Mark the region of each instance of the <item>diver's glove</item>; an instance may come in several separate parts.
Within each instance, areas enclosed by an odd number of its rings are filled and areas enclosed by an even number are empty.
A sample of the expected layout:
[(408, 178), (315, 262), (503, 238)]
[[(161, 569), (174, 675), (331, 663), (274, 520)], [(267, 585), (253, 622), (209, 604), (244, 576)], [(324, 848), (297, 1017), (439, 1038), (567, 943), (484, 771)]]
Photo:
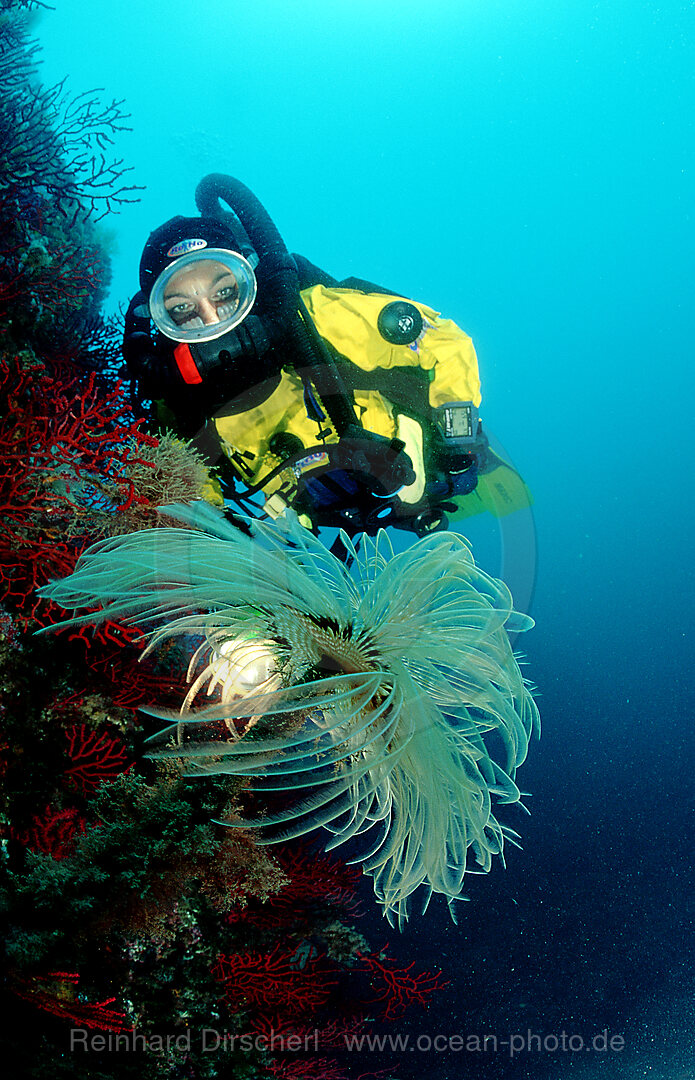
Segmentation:
[(329, 459), (318, 463), (318, 469), (300, 474), (294, 507), (317, 524), (354, 528), (366, 531), (376, 512), (391, 505), (391, 500), (403, 487), (413, 483), (415, 475), (410, 458), (404, 451), (404, 443), (397, 439), (389, 439), (364, 430), (357, 425), (348, 425), (338, 443), (326, 445), (313, 457)]
[(166, 397), (183, 386), (183, 381), (173, 362), (171, 351), (156, 343), (151, 334), (151, 322), (146, 298), (144, 292), (139, 292), (132, 298), (125, 317), (125, 329), (122, 350), (130, 377), (138, 384), (141, 397), (156, 400)]
[(171, 361), (171, 357), (158, 350), (149, 333), (136, 331), (124, 336), (123, 353), (130, 376), (138, 382), (143, 397), (153, 399), (165, 397), (173, 389), (178, 389), (182, 381)]
[(392, 495), (402, 488), (415, 482), (415, 473), (411, 459), (405, 451), (405, 444), (399, 439), (390, 439), (354, 425), (347, 428), (337, 445), (331, 447), (332, 464), (346, 472), (358, 475), (366, 488), (374, 494), (383, 497)]
[(440, 469), (445, 473), (449, 483), (450, 495), (467, 495), (477, 487), (479, 471), (475, 454), (440, 451), (438, 458)]
[(482, 428), (477, 409), (472, 402), (449, 402), (435, 409), (434, 416), (437, 432), (435, 451), (437, 467), (446, 475), (452, 495), (465, 495), (474, 490), (477, 484), (479, 474), (486, 471), (489, 442)]

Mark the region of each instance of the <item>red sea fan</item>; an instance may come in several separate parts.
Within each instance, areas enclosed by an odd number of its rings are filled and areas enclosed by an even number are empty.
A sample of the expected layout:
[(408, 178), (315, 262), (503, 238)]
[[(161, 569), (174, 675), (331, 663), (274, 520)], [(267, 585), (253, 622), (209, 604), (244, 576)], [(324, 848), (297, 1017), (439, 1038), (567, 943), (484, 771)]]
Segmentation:
[(104, 729), (94, 730), (83, 724), (69, 726), (65, 733), (68, 743), (68, 754), (71, 764), (64, 773), (69, 782), (78, 787), (85, 793), (93, 791), (103, 783), (114, 779), (130, 767), (128, 755), (124, 745), (118, 736)]
[(94, 1004), (86, 1001), (78, 988), (80, 980), (79, 974), (70, 972), (54, 971), (44, 975), (18, 980), (12, 987), (14, 993), (19, 997), (34, 1004), (40, 1009), (61, 1018), (72, 1021), (74, 1025), (102, 1031), (126, 1032), (134, 1030), (124, 1012), (110, 1008), (116, 998), (110, 998)]
[(266, 1067), (271, 1076), (283, 1080), (347, 1080), (348, 1075), (345, 1069), (335, 1060), (327, 1058), (295, 1060), (283, 1058), (275, 1059)]
[(304, 847), (282, 849), (275, 853), (275, 858), (288, 879), (286, 884), (275, 894), (267, 898), (263, 903), (253, 902), (247, 907), (233, 911), (226, 918), (231, 923), (241, 920), (256, 926), (275, 929), (311, 919), (312, 905), (327, 905), (353, 917), (360, 915), (360, 905), (355, 896), (363, 873), (358, 867), (350, 866), (324, 853), (311, 851)]
[(34, 817), (27, 829), (21, 832), (11, 831), (11, 835), (33, 851), (50, 855), (59, 861), (72, 855), (77, 838), (85, 832), (86, 826), (84, 819), (75, 808), (58, 809), (54, 807), (48, 807), (43, 813)]
[[(99, 387), (94, 374), (86, 375), (66, 363), (52, 376), (38, 363), (25, 366), (20, 359), (11, 360), (1, 357), (0, 362), (0, 514), (0, 600), (7, 600), (26, 615), (37, 617), (36, 589), (52, 578), (69, 574), (78, 556), (94, 535), (89, 535), (90, 513), (107, 507), (115, 513), (138, 499), (126, 470), (138, 457), (138, 446), (157, 444), (155, 440), (139, 431), (139, 423), (133, 419), (120, 386), (108, 392)], [(51, 621), (45, 605), (40, 621)]]
[(225, 986), (225, 998), (234, 1011), (249, 1006), (257, 1008), (276, 1010), (282, 1015), (296, 1016), (301, 1013), (310, 1013), (328, 1000), (332, 989), (337, 983), (335, 970), (316, 957), (301, 967), (296, 961), (296, 949), (277, 946), (272, 951), (263, 953), (250, 951), (242, 954), (219, 956), (212, 970), (213, 976)]
[(398, 1019), (412, 1004), (418, 1004), (424, 1008), (428, 1006), (433, 993), (443, 988), (447, 983), (443, 981), (441, 971), (413, 973), (415, 961), (405, 966), (399, 966), (398, 961), (390, 960), (386, 955), (386, 946), (381, 953), (360, 954), (362, 969), (368, 973), (373, 986), (378, 992), (367, 1004), (380, 1004), (382, 1008), (382, 1019), (387, 1020)]

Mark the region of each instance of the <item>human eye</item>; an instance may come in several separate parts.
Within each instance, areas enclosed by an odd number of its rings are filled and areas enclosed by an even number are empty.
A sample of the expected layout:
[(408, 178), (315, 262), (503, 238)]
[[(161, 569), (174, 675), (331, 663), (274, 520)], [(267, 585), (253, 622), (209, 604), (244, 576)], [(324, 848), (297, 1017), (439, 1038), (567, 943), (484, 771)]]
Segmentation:
[(195, 305), (190, 302), (181, 302), (167, 307), (167, 310), (173, 321), (180, 325), (184, 321), (189, 318), (195, 311)]
[(230, 284), (230, 285), (223, 286), (216, 291), (212, 297), (213, 302), (221, 303), (235, 299), (237, 290), (235, 286)]

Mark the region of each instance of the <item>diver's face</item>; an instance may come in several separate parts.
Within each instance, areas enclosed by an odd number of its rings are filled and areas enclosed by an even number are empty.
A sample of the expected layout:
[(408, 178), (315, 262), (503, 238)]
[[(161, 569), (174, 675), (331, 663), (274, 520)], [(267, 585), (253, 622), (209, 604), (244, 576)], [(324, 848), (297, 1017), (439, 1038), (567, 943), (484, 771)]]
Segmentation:
[(165, 308), (175, 324), (185, 330), (214, 324), (229, 318), (238, 307), (238, 289), (235, 277), (223, 263), (213, 260), (201, 260), (183, 268), (180, 272), (173, 275), (166, 286), (163, 299)]

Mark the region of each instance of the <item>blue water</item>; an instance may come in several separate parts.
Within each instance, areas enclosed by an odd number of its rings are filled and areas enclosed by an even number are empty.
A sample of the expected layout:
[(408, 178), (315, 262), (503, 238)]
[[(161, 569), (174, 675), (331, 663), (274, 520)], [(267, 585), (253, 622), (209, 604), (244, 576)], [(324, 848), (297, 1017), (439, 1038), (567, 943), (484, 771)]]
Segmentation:
[(73, 91), (96, 87), (127, 102), (133, 131), (119, 137), (117, 148), (147, 191), (108, 223), (117, 240), (112, 307), (135, 291), (140, 250), (149, 231), (175, 213), (192, 214), (194, 185), (206, 171), (230, 172), (245, 181), (265, 203), (288, 244), (336, 276), (359, 275), (426, 302), (458, 321), (473, 336), (480, 356), (485, 424), (502, 442), (534, 492), (539, 567), (532, 611), (538, 626), (523, 644), (540, 691), (545, 732), (520, 776), (534, 815), (520, 821), (525, 851), (510, 853), (507, 871), (472, 880), (458, 930), (438, 911), (408, 931), (397, 947), (446, 973), (452, 984), (430, 1012), (408, 1023), (428, 1035), (473, 1032), (591, 1035), (605, 1029), (626, 1039), (623, 1052), (426, 1053), (406, 1055), (399, 1076), (567, 1078), (603, 1075), (678, 1080), (694, 1077), (692, 891), (693, 699), (693, 259), (695, 8), (692, 3), (567, 0), (335, 0), (252, 0), (247, 4), (122, 1), (114, 6), (65, 0), (38, 21), (47, 83), (69, 74)]

